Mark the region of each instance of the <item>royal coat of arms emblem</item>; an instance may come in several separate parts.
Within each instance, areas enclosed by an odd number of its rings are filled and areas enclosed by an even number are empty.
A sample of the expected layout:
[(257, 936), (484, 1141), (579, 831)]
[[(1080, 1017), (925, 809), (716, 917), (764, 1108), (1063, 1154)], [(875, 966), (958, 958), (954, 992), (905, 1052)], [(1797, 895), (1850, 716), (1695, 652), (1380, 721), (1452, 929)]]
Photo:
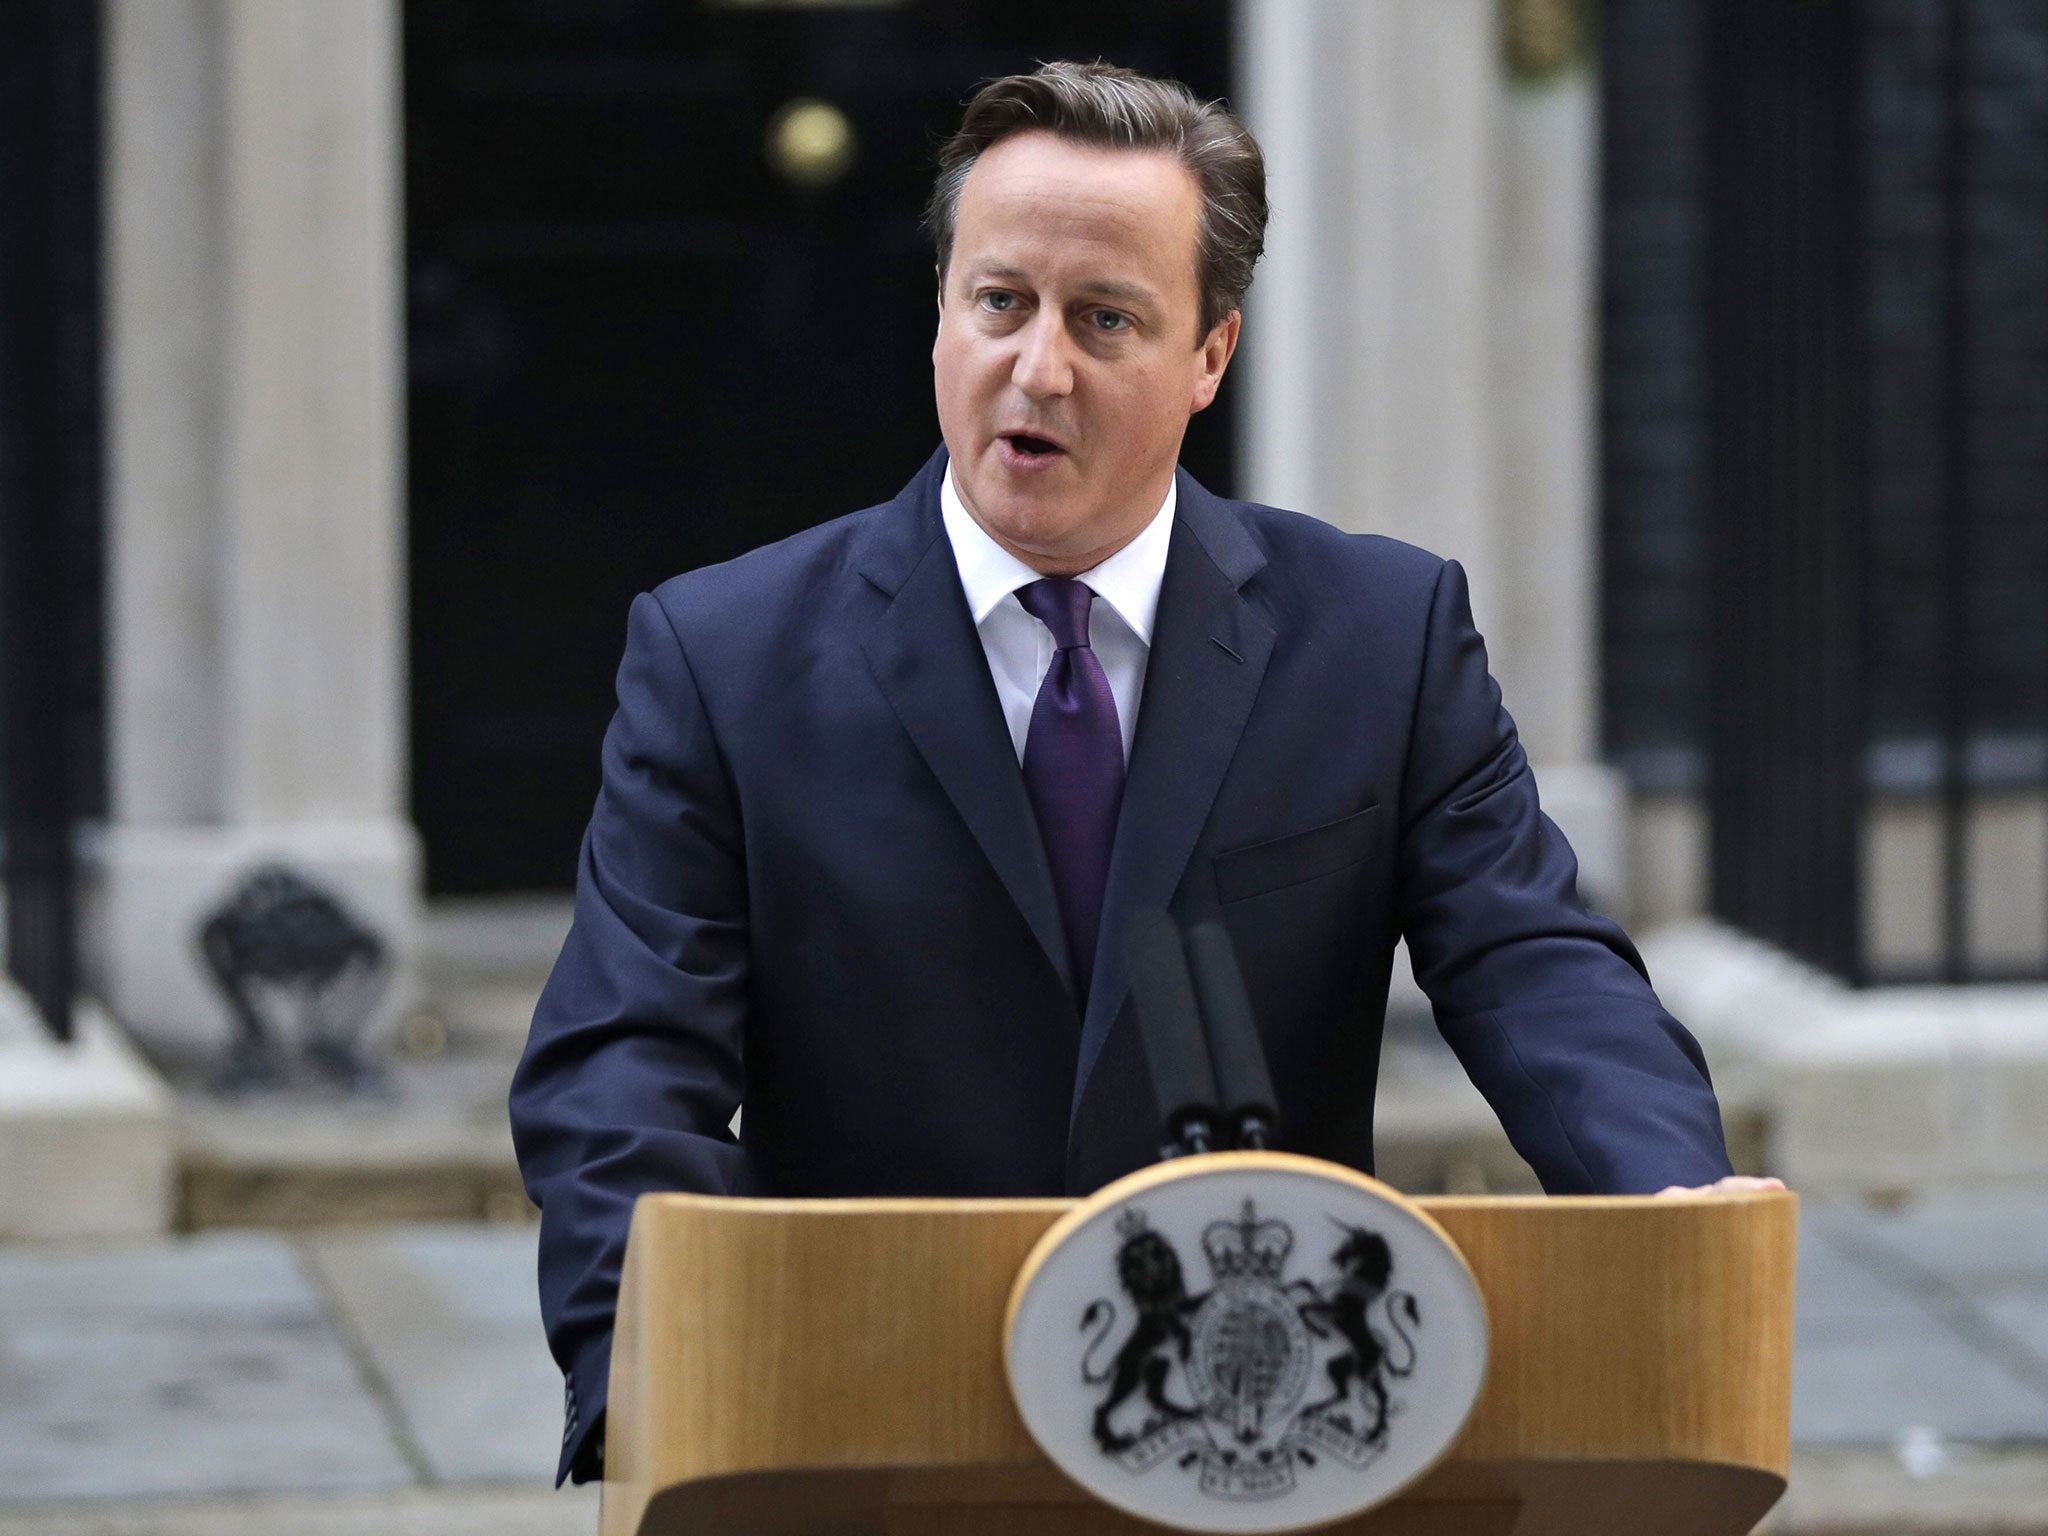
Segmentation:
[(1198, 1476), (1203, 1493), (1226, 1498), (1266, 1498), (1292, 1489), (1296, 1470), (1326, 1456), (1362, 1468), (1384, 1448), (1398, 1404), (1389, 1384), (1414, 1372), (1421, 1312), (1414, 1294), (1391, 1287), (1393, 1260), (1384, 1235), (1335, 1220), (1328, 1274), (1316, 1279), (1287, 1273), (1297, 1238), (1290, 1223), (1261, 1217), (1248, 1199), (1236, 1216), (1211, 1222), (1201, 1236), (1212, 1288), (1190, 1295), (1178, 1252), (1134, 1204), (1118, 1220), (1117, 1278), (1135, 1320), (1106, 1364), (1094, 1360), (1117, 1331), (1120, 1305), (1108, 1296), (1091, 1301), (1080, 1321), (1093, 1338), (1080, 1369), (1085, 1383), (1109, 1389), (1094, 1408), (1092, 1432), (1102, 1452), (1137, 1472), (1169, 1459)]
[(1280, 1154), (1230, 1154), (1140, 1173), (1108, 1189), (1048, 1238), (1012, 1301), (1010, 1376), (1026, 1424), (1062, 1469), (1105, 1499), (1146, 1518), (1196, 1531), (1287, 1530), (1354, 1513), (1388, 1497), (1435, 1461), (1466, 1419), (1484, 1377), (1485, 1309), (1462, 1261), (1429, 1221), (1360, 1174)]

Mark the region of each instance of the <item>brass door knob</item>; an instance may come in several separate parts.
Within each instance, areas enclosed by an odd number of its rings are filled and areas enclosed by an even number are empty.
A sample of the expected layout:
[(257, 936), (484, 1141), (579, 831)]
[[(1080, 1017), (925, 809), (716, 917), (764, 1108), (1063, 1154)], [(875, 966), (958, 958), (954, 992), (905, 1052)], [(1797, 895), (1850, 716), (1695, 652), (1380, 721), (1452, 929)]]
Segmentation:
[(785, 181), (804, 189), (819, 189), (840, 180), (855, 162), (858, 144), (856, 131), (844, 112), (829, 101), (807, 97), (790, 100), (775, 113), (768, 126), (765, 148), (769, 162)]

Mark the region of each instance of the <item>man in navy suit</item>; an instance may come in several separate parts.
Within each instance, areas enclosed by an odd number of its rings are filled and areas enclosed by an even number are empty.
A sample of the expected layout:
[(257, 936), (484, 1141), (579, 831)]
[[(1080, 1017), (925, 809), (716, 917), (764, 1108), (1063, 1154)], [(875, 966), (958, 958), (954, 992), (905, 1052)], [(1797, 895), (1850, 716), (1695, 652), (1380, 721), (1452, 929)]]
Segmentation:
[(599, 798), (581, 854), (574, 926), (539, 1006), (511, 1100), (526, 1185), (541, 1209), (542, 1309), (570, 1390), (563, 1473), (596, 1472), (617, 1284), (633, 1199), (650, 1190), (813, 1195), (1026, 1196), (1086, 1192), (1156, 1157), (1159, 1125), (1128, 998), (1121, 939), (1132, 914), (1163, 905), (1184, 923), (1219, 918), (1236, 942), (1269, 1058), (1286, 1148), (1370, 1169), (1374, 1091), (1391, 957), (1403, 935), (1443, 1033), (1548, 1190), (1604, 1193), (1706, 1185), (1729, 1174), (1717, 1109), (1696, 1044), (1660, 1006), (1625, 935), (1579, 902), (1572, 853), (1548, 819), (1484, 658), (1459, 566), (1401, 544), (1210, 494), (1175, 467), (1188, 417), (1211, 403), (1231, 357), (1266, 215), (1260, 153), (1236, 120), (1175, 86), (1104, 67), (1057, 64), (984, 87), (944, 152), (932, 209), (941, 277), (934, 378), (944, 446), (895, 500), (667, 584), (634, 602)]

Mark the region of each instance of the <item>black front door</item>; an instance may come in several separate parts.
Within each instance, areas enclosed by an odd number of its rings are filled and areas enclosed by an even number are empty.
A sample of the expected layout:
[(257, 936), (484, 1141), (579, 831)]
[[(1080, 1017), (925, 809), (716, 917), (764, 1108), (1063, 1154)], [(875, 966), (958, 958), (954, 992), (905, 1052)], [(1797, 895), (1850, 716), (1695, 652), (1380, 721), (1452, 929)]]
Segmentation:
[[(1094, 3), (765, 4), (758, 0), (416, 0), (406, 8), (413, 795), (436, 893), (567, 886), (594, 789), (629, 599), (678, 571), (725, 558), (894, 493), (938, 442), (928, 362), (934, 321), (933, 253), (919, 223), (935, 149), (977, 81), (1055, 56), (1107, 58), (1183, 79), (1204, 96), (1227, 95), (1228, 0), (1121, 5)], [(1226, 406), (1197, 417), (1186, 460), (1213, 489), (1232, 483)]]

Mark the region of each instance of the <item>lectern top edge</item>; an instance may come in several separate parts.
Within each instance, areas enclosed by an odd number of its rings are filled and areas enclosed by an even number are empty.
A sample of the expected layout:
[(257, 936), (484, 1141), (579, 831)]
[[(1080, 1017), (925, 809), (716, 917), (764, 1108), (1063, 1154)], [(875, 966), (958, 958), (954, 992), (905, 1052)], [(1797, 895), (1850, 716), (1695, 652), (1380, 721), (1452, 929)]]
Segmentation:
[(970, 1216), (1038, 1211), (1057, 1217), (1077, 1202), (1066, 1197), (998, 1197), (976, 1198), (926, 1197), (823, 1197), (779, 1198), (710, 1195), (684, 1192), (651, 1192), (640, 1197), (638, 1204), (660, 1209), (714, 1209), (723, 1214), (760, 1214), (766, 1216), (871, 1216), (937, 1214)]
[[(1042, 1210), (1053, 1215), (1066, 1212), (1081, 1202), (1075, 1197), (878, 1197), (864, 1196), (785, 1198), (710, 1195), (681, 1192), (652, 1192), (640, 1198), (659, 1207), (708, 1207), (727, 1212), (784, 1215), (876, 1215), (954, 1212), (969, 1214)], [(1744, 1207), (1799, 1201), (1795, 1191), (1755, 1191), (1666, 1197), (1655, 1195), (1435, 1194), (1405, 1196), (1425, 1210), (1590, 1209), (1633, 1210), (1662, 1208), (1685, 1209)]]
[(1691, 1210), (1763, 1205), (1799, 1201), (1797, 1193), (1788, 1189), (1690, 1194), (1670, 1196), (1651, 1194), (1594, 1195), (1501, 1194), (1439, 1194), (1417, 1195), (1408, 1197), (1426, 1209), (1499, 1209), (1544, 1208), (1633, 1210), (1666, 1208)]

